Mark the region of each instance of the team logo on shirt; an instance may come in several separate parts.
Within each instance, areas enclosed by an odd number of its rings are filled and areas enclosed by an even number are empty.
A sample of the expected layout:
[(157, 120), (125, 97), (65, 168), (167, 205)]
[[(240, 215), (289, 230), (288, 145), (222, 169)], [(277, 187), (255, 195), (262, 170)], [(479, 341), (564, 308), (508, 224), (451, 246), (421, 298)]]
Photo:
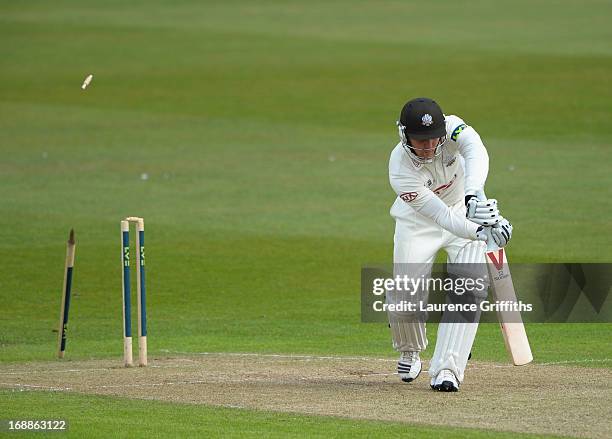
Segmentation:
[(428, 179), (426, 184), (429, 189), (433, 184), (432, 180), (430, 179)]
[(456, 160), (456, 156), (453, 156), (446, 164), (446, 165), (444, 166), (449, 167), (454, 164)]
[(410, 202), (417, 198), (418, 194), (417, 192), (408, 192), (400, 194), (400, 198), (404, 201), (406, 202)]
[(452, 186), (456, 179), (457, 175), (455, 173), (451, 180), (447, 183), (440, 186), (434, 189), (433, 188), (433, 192), (437, 195), (441, 195), (440, 194), (447, 189)]
[(459, 135), (467, 126), (466, 124), (460, 124), (460, 125), (456, 127), (453, 131), (451, 135), (451, 139), (456, 142)]
[(422, 125), (427, 126), (427, 127), (433, 124), (433, 119), (431, 115), (429, 114), (424, 114), (421, 119), (422, 123)]

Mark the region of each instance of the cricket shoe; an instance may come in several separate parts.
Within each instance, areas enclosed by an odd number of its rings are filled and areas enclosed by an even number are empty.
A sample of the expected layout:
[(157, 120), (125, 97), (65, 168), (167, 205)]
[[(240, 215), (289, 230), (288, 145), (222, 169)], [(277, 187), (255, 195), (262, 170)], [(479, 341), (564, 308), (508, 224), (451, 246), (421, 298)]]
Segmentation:
[(409, 352), (401, 352), (400, 357), (397, 368), (398, 373), (402, 381), (409, 383), (416, 379), (419, 375), (422, 369), (422, 365), (421, 361), (419, 357), (419, 352), (413, 351)]
[(431, 379), (431, 388), (438, 391), (445, 392), (457, 392), (459, 389), (459, 384), (454, 374), (449, 369), (441, 370), (437, 376)]

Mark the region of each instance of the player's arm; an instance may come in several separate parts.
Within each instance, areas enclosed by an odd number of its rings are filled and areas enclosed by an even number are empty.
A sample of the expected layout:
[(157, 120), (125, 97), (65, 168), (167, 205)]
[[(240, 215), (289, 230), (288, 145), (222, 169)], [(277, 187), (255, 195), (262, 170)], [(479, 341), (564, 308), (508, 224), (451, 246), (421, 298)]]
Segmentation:
[(481, 225), (492, 226), (492, 235), (498, 247), (505, 247), (511, 238), (513, 227), (509, 221), (500, 216), (497, 206), (497, 201), (493, 199), (486, 199), (484, 192), (484, 187), (488, 173), (489, 159), (487, 151), (478, 133), (459, 118), (451, 115), (454, 127), (451, 131), (451, 139), (457, 143), (459, 151), (464, 158), (465, 164), (465, 200), (467, 208), (467, 216), (471, 221)]
[(473, 240), (477, 239), (482, 240), (487, 239), (480, 232), (483, 228), (475, 223), (468, 220), (462, 215), (455, 212), (449, 207), (436, 195), (429, 189), (424, 186), (423, 182), (416, 177), (397, 174), (390, 171), (390, 181), (391, 185), (400, 198), (413, 207), (416, 211), (432, 220), (445, 229), (457, 236)]
[(466, 202), (472, 197), (484, 192), (484, 188), (488, 173), (489, 167), (489, 157), (486, 149), (479, 135), (474, 128), (468, 125), (461, 119), (455, 116), (448, 116), (452, 123), (450, 131), (450, 139), (457, 144), (459, 152), (464, 159), (465, 167), (465, 190)]

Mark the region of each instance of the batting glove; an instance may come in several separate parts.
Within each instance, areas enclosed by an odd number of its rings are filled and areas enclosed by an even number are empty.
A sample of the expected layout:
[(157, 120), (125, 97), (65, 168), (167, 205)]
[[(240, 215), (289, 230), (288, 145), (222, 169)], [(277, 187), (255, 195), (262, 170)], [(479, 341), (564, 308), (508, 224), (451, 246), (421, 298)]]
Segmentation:
[(491, 234), (497, 246), (501, 248), (506, 246), (510, 240), (512, 236), (513, 227), (507, 219), (500, 217), (501, 219), (495, 226), (491, 227)]
[(502, 218), (497, 207), (497, 200), (493, 199), (482, 200), (482, 201), (472, 196), (467, 202), (466, 207), (466, 215), (467, 219), (482, 226), (492, 226), (498, 224)]

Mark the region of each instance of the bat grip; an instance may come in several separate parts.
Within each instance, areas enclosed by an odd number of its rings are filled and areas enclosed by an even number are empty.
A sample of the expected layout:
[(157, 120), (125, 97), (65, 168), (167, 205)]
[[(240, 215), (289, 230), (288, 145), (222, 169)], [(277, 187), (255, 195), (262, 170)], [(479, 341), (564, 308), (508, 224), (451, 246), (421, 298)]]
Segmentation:
[(485, 226), (483, 230), (487, 237), (487, 250), (488, 252), (492, 251), (496, 251), (500, 249), (499, 248), (495, 242), (492, 236), (492, 226)]
[[(483, 231), (487, 237), (487, 251), (495, 251), (499, 250), (499, 248), (495, 242), (492, 236), (492, 232), (491, 230), (492, 226), (484, 226)], [(480, 201), (485, 201), (487, 198), (484, 192), (484, 190), (480, 191), (478, 191), (476, 195), (477, 197)]]

